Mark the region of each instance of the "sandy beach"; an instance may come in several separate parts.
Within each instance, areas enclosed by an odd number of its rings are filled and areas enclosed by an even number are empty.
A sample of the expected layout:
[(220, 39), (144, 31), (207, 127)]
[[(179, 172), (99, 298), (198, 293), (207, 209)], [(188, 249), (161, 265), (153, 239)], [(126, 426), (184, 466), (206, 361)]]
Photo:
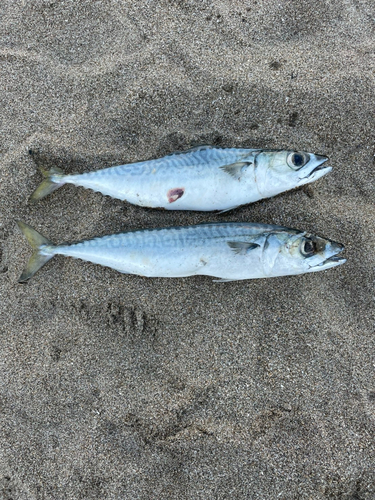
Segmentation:
[[(375, 211), (374, 114), (375, 90), (375, 9), (372, 0), (300, 1), (178, 0), (96, 1), (50, 0), (2, 1), (0, 9), (0, 500), (141, 499), (311, 499), (370, 500), (375, 498)], [(67, 242), (133, 229), (194, 224), (207, 221), (244, 221), (286, 225), (344, 243), (347, 264), (324, 272), (298, 276), (228, 283), (213, 283), (211, 278), (151, 279), (127, 275), (83, 261), (56, 256), (26, 285), (17, 281), (32, 251), (17, 227), (16, 220), (23, 220), (56, 243)], [(34, 205), (27, 201), (42, 179), (39, 168), (59, 167), (70, 174), (164, 156), (199, 144), (235, 147), (303, 150), (329, 156), (333, 172), (314, 184), (225, 213), (169, 212), (141, 208), (80, 188), (67, 185)]]

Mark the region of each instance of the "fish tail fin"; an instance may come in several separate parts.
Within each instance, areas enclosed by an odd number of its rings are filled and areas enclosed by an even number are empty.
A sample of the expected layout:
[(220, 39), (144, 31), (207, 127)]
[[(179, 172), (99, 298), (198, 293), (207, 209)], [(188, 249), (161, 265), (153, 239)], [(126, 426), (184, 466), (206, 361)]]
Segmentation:
[(30, 245), (34, 251), (29, 260), (18, 281), (20, 283), (24, 282), (31, 278), (40, 268), (54, 256), (54, 254), (46, 254), (46, 255), (41, 252), (41, 248), (45, 245), (53, 245), (49, 240), (40, 234), (30, 226), (21, 221), (16, 221), (19, 227), (27, 239)]
[(49, 170), (41, 168), (40, 169), (44, 179), (31, 196), (29, 201), (35, 202), (43, 198), (51, 193), (60, 187), (64, 184), (63, 178), (65, 173), (58, 167), (53, 167)]

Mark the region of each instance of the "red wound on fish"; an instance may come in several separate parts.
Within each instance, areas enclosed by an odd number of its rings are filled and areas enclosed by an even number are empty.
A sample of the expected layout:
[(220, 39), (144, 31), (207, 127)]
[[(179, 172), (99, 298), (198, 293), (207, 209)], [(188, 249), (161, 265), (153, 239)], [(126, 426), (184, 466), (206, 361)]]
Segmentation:
[(184, 192), (185, 192), (185, 188), (173, 188), (168, 191), (167, 195), (169, 203), (173, 203), (174, 202), (183, 196)]

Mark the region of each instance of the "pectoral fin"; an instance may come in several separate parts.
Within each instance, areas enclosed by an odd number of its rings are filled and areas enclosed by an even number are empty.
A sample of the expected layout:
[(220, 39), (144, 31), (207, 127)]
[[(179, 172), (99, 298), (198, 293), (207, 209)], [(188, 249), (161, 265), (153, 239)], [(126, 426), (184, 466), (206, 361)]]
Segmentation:
[(252, 250), (260, 246), (261, 245), (255, 244), (257, 243), (245, 242), (229, 241), (230, 242), (227, 242), (228, 246), (237, 254), (241, 255), (245, 255), (247, 252)]
[(220, 168), (234, 178), (239, 180), (241, 176), (243, 169), (249, 165), (251, 165), (251, 162), (235, 162), (235, 163), (227, 165), (221, 166)]

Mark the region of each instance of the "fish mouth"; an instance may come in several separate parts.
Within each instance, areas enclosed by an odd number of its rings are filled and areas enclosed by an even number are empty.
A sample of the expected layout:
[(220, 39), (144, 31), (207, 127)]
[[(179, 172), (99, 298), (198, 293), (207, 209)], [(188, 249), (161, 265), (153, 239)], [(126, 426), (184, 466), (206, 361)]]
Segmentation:
[(321, 267), (329, 265), (330, 266), (335, 266), (340, 265), (346, 262), (346, 259), (338, 256), (334, 256), (330, 257), (321, 263), (314, 267)]
[(327, 157), (321, 156), (317, 156), (316, 158), (319, 162), (317, 166), (311, 171), (309, 175), (310, 175), (317, 171), (321, 170), (325, 168), (332, 168), (330, 167), (323, 167), (323, 164), (330, 159)]
[[(316, 265), (309, 268), (308, 272), (313, 272), (320, 271), (336, 267), (345, 263), (347, 259), (337, 256), (338, 255), (333, 255), (322, 262)], [(338, 253), (344, 250), (344, 247), (341, 248)]]
[(332, 166), (323, 166), (324, 163), (330, 159), (328, 157), (316, 155), (316, 160), (318, 163), (304, 176), (300, 178), (299, 185), (303, 185), (314, 181), (322, 177), (327, 174), (332, 170)]

